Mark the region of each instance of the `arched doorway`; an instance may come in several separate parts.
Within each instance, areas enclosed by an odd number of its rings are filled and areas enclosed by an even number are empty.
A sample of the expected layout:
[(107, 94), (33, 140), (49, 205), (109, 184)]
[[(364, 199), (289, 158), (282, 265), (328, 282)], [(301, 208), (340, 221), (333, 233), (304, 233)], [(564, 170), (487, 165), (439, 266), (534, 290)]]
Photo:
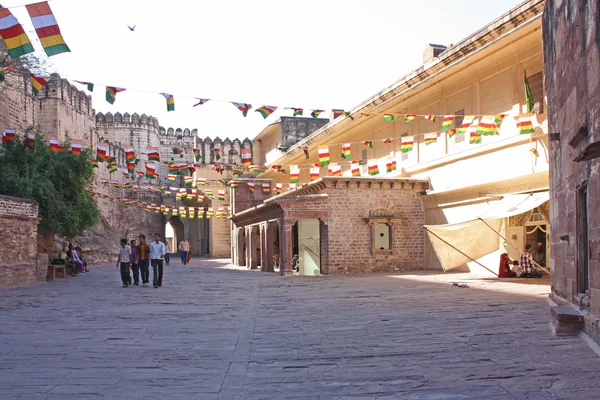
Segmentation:
[(177, 217), (172, 217), (168, 219), (165, 228), (165, 240), (169, 247), (171, 253), (177, 253), (177, 250), (179, 241), (183, 239), (184, 235), (184, 227), (182, 221)]

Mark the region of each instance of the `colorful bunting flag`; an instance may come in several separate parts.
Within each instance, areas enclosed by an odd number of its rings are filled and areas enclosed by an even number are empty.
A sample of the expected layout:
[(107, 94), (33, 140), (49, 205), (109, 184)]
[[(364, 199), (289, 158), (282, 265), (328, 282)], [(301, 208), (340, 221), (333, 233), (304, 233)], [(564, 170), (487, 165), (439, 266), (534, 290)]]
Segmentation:
[(158, 178), (157, 167), (157, 165), (153, 163), (146, 163), (146, 172), (145, 176), (150, 179), (153, 179)]
[(259, 174), (261, 172), (259, 166), (257, 165), (250, 165), (248, 168), (249, 171), (255, 173), (255, 174)]
[(351, 173), (353, 177), (357, 177), (362, 175), (361, 174), (359, 163), (355, 161), (354, 160), (351, 164)]
[(464, 116), (463, 122), (459, 128), (457, 128), (457, 134), (464, 134), (469, 128), (472, 124), (476, 116), (470, 115), (466, 116)]
[(232, 103), (236, 108), (242, 112), (244, 117), (246, 117), (248, 112), (252, 107), (251, 104), (244, 103), (240, 103), (232, 102)]
[(263, 106), (255, 110), (255, 112), (259, 112), (263, 117), (265, 119), (271, 115), (277, 108), (276, 106)]
[(130, 146), (125, 146), (124, 149), (126, 161), (126, 163), (133, 163), (135, 166), (135, 150), (134, 148)]
[(51, 77), (47, 77), (32, 73), (31, 75), (32, 89), (34, 95), (37, 96), (40, 90), (47, 84)]
[(206, 185), (206, 178), (197, 178), (197, 186), (198, 186), (202, 187)]
[(483, 116), (477, 127), (476, 132), (479, 135), (487, 136), (492, 135), (499, 135), (500, 126), (495, 123), (495, 116), (490, 115), (488, 116)]
[(335, 119), (346, 114), (344, 110), (338, 109), (332, 109), (334, 119)]
[(397, 115), (395, 114), (384, 114), (384, 122), (393, 121), (397, 120)]
[(82, 140), (74, 139), (71, 140), (71, 145), (72, 155), (77, 159), (80, 157), (82, 149)]
[(187, 184), (192, 184), (194, 180), (193, 176), (185, 176), (184, 179), (184, 183)]
[(249, 193), (254, 193), (255, 185), (255, 183), (250, 182), (246, 185), (248, 186)]
[(272, 169), (276, 171), (276, 172), (285, 173), (286, 173), (286, 171), (283, 167), (282, 165), (272, 165)]
[(263, 194), (270, 194), (271, 192), (271, 187), (270, 183), (263, 183), (261, 184), (262, 188)]
[(106, 89), (106, 101), (113, 105), (115, 101), (117, 93), (121, 92), (126, 90), (127, 89), (117, 87), (113, 87), (107, 86)]
[(219, 161), (221, 158), (221, 150), (220, 148), (216, 148), (214, 149), (215, 157), (216, 161)]
[(35, 143), (35, 132), (29, 131), (27, 131), (27, 147), (33, 147)]
[(520, 116), (516, 118), (516, 123), (517, 127), (519, 130), (520, 134), (531, 134), (535, 132), (531, 119), (529, 116)]
[(383, 139), (382, 142), (384, 144), (389, 144), (393, 143), (393, 139), (391, 138), (385, 138), (387, 139)]
[(173, 111), (175, 110), (174, 97), (172, 94), (166, 93), (161, 93), (164, 97), (166, 99), (167, 111)]
[(299, 180), (300, 171), (298, 166), (296, 165), (291, 165), (290, 168), (290, 183), (297, 183)]
[(213, 191), (210, 189), (206, 189), (205, 192), (206, 197), (211, 198), (213, 198)]
[(5, 78), (5, 70), (1, 65), (0, 68), (0, 83), (3, 82), (4, 82)]
[(66, 44), (62, 36), (60, 29), (49, 5), (47, 1), (38, 3), (26, 5), (26, 8), (31, 18), (34, 27), (46, 54), (50, 56), (56, 55), (65, 52), (70, 52), (69, 48)]
[(276, 193), (277, 195), (282, 193), (283, 184), (281, 183), (276, 183)]
[(226, 196), (225, 190), (218, 190), (218, 195), (217, 199), (220, 201), (225, 201), (225, 194)]
[(481, 142), (481, 134), (477, 133), (477, 131), (471, 131), (470, 134), (470, 139), (469, 143), (472, 144), (480, 144)]
[(289, 190), (295, 190), (296, 188), (296, 184), (294, 183), (290, 183), (289, 186)]
[(425, 115), (424, 118), (430, 121), (435, 122), (436, 120), (436, 115)]
[(373, 148), (373, 141), (363, 141), (363, 143), (364, 145), (370, 147), (368, 148)]
[(182, 154), (185, 151), (181, 148), (175, 147), (173, 148), (172, 149), (172, 153), (178, 155)]
[(508, 114), (496, 114), (495, 117), (494, 121), (497, 125), (501, 125), (504, 119)]
[(5, 145), (9, 143), (13, 143), (15, 141), (16, 135), (16, 130), (12, 129), (7, 129), (3, 132), (2, 137), (2, 144)]
[(445, 131), (449, 130), (453, 122), (455, 117), (453, 116), (445, 116), (442, 123), (442, 130)]
[(285, 153), (289, 150), (289, 146), (278, 145), (278, 150), (284, 153)]
[(303, 114), (303, 109), (301, 108), (292, 108), (294, 107), (290, 108), (293, 110), (293, 116), (302, 116)]
[(414, 136), (406, 136), (401, 138), (401, 142), (400, 151), (404, 153), (409, 152), (413, 150)]
[(349, 143), (344, 143), (346, 144), (342, 144), (342, 147), (341, 158), (346, 159), (350, 159), (351, 153), (351, 144)]
[(178, 193), (180, 194), (182, 198), (187, 198), (188, 192), (187, 194), (187, 189), (183, 188), (180, 188)]
[(368, 167), (368, 171), (369, 175), (373, 176), (379, 174), (379, 170), (377, 162), (377, 160), (369, 160)]
[(53, 153), (57, 153), (61, 152), (61, 147), (59, 144), (58, 138), (54, 136), (50, 136), (52, 137), (49, 137), (49, 141), (50, 151)]
[(205, 103), (210, 100), (208, 99), (197, 98), (195, 99), (199, 101), (195, 104), (192, 106), (194, 107), (205, 104)]
[(331, 176), (342, 176), (342, 170), (340, 165), (335, 164), (331, 164), (328, 169), (328, 175)]
[(405, 123), (409, 123), (416, 118), (416, 115), (414, 114), (409, 114), (405, 116), (404, 121)]
[(424, 135), (424, 142), (426, 146), (433, 144), (437, 142), (437, 132), (432, 132)]
[(303, 149), (304, 154), (306, 159), (309, 159), (309, 150), (308, 146), (304, 146)]
[(319, 162), (321, 167), (327, 166), (330, 162), (330, 158), (328, 146), (319, 146), (318, 151), (319, 158)]
[(456, 134), (456, 128), (452, 128), (447, 131), (448, 137), (451, 138)]
[(76, 80), (74, 81), (82, 85), (85, 85), (88, 91), (93, 92), (94, 88), (94, 84), (90, 82), (78, 81)]
[(241, 151), (241, 158), (242, 166), (243, 168), (247, 168), (251, 165), (252, 159), (251, 149), (247, 148), (242, 148)]
[(96, 159), (92, 159), (94, 160), (91, 160), (92, 166), (94, 168), (99, 168), (98, 161)]
[(319, 179), (320, 175), (320, 171), (319, 167), (311, 167), (310, 170), (310, 181), (313, 181)]
[(239, 186), (239, 181), (235, 180), (231, 180), (230, 183), (230, 189), (237, 189)]
[(147, 147), (146, 152), (147, 152), (148, 160), (151, 161), (155, 161), (160, 162), (160, 155), (159, 148), (157, 147)]
[(197, 161), (198, 163), (201, 158), (201, 150), (199, 149), (193, 149), (193, 152), (196, 163)]
[(194, 219), (195, 217), (195, 208), (193, 207), (189, 207), (189, 217), (190, 219)]
[(311, 112), (312, 119), (313, 118), (318, 118), (321, 113), (325, 111), (323, 110), (316, 109)]
[(13, 60), (23, 55), (34, 52), (34, 49), (22, 26), (9, 10), (8, 8), (0, 8), (0, 35), (4, 41), (9, 55)]

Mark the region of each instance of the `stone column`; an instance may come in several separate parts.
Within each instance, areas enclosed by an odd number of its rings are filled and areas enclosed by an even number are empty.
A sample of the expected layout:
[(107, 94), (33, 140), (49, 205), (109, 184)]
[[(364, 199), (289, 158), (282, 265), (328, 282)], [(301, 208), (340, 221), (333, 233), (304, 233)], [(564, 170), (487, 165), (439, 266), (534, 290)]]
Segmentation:
[(256, 244), (257, 246), (256, 240), (254, 236), (255, 231), (254, 226), (248, 226), (246, 231), (247, 237), (247, 254), (246, 256), (247, 262), (246, 266), (252, 269), (256, 269), (257, 265)]
[(263, 268), (264, 271), (271, 272), (273, 271), (273, 237), (271, 228), (270, 223), (266, 222), (264, 226), (265, 234), (264, 248), (263, 252), (265, 255), (265, 262)]
[(293, 222), (285, 221), (280, 227), (281, 259), (281, 266), (280, 271), (281, 275), (288, 276), (293, 276), (292, 263), (293, 254), (292, 249), (292, 234)]
[(236, 233), (237, 235), (237, 259), (238, 261), (236, 265), (241, 266), (246, 266), (246, 258), (244, 252), (244, 247), (248, 245), (245, 242), (244, 232), (246, 228), (242, 228), (238, 228)]

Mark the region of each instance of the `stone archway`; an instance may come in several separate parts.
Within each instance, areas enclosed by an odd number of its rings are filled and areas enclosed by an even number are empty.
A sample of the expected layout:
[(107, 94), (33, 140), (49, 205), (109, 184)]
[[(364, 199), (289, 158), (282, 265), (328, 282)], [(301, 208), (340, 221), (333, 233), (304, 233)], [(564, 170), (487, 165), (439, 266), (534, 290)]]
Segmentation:
[(165, 228), (165, 239), (168, 244), (170, 248), (170, 253), (177, 253), (178, 244), (180, 240), (182, 240), (185, 234), (184, 231), (184, 226), (181, 220), (177, 216), (173, 216), (168, 219)]

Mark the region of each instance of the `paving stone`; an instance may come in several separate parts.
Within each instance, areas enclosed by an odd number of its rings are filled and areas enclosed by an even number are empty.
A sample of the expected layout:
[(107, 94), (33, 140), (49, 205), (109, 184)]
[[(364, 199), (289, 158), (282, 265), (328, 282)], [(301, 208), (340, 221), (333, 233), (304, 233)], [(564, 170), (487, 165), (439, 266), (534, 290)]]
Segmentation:
[[(596, 398), (600, 388), (597, 373), (600, 368), (600, 358), (578, 337), (554, 337), (549, 330), (550, 312), (546, 300), (550, 286), (479, 280), (463, 274), (439, 274), (423, 273), (322, 277), (315, 279), (288, 278), (231, 267), (222, 269), (223, 261), (195, 259), (186, 267), (172, 262), (162, 288), (121, 287), (115, 266), (99, 266), (75, 279), (59, 280), (35, 286), (0, 290), (0, 382), (0, 399), (86, 399), (90, 398), (133, 399), (329, 399), (521, 399)], [(450, 282), (468, 280), (470, 288), (456, 289)]]

